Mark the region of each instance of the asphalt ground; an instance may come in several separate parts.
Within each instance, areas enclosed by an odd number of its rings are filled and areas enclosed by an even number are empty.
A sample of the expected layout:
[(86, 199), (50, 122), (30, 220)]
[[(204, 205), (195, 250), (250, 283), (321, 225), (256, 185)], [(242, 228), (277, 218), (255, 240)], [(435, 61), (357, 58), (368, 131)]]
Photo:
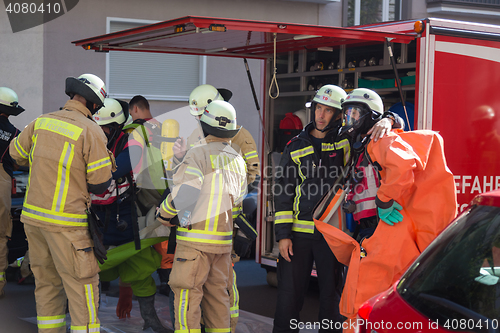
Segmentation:
[[(277, 297), (277, 289), (268, 285), (266, 279), (266, 270), (252, 259), (247, 259), (235, 264), (240, 300), (241, 319), (237, 328), (237, 333), (256, 332), (271, 332)], [(34, 284), (20, 285), (10, 280), (5, 287), (5, 297), (0, 300), (0, 333), (8, 333), (37, 333), (36, 320), (36, 311), (34, 295)], [(137, 302), (134, 302), (131, 318), (124, 321), (118, 320), (114, 314), (117, 298), (118, 288), (117, 281), (113, 281), (107, 295), (102, 297), (101, 309), (99, 316), (103, 326), (102, 332), (142, 332), (141, 327), (142, 323)], [(301, 322), (316, 322), (319, 305), (319, 293), (317, 287), (313, 280), (307, 294), (301, 315)], [(168, 302), (165, 296), (157, 294), (156, 306), (160, 318), (166, 326), (170, 326), (170, 321), (168, 309)]]

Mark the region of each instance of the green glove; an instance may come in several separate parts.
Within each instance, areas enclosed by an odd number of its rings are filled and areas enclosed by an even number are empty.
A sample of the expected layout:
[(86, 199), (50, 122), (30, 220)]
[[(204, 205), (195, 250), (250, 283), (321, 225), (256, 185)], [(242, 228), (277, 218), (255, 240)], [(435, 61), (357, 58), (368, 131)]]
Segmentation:
[(378, 213), (381, 220), (389, 225), (393, 226), (394, 224), (402, 221), (403, 219), (403, 215), (399, 212), (402, 208), (402, 206), (400, 205), (395, 201), (394, 200), (392, 206), (386, 209), (385, 209), (378, 207)]

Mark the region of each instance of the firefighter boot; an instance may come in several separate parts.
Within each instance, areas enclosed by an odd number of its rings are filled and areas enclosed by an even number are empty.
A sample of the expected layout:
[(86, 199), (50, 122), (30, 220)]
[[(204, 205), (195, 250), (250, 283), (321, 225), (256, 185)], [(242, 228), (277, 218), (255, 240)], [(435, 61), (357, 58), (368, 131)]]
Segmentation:
[(146, 297), (137, 297), (139, 303), (141, 316), (145, 322), (143, 328), (145, 330), (150, 327), (156, 333), (173, 333), (173, 331), (164, 327), (160, 321), (157, 315), (156, 311), (154, 307), (154, 295)]
[(168, 284), (170, 273), (171, 273), (171, 269), (158, 269), (157, 271), (158, 273), (161, 284), (160, 283), (159, 293), (168, 297), (171, 291), (171, 289), (169, 285)]

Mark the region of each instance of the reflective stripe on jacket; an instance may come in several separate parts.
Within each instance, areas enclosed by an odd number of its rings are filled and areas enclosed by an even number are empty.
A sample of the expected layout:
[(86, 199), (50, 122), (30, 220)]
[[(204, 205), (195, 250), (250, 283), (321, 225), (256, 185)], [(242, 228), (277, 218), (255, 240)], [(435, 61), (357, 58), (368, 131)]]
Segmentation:
[(213, 136), (208, 136), (205, 144), (196, 145), (188, 151), (182, 162), (177, 168), (173, 178), (174, 188), (165, 201), (161, 204), (162, 216), (167, 217), (172, 217), (179, 214), (180, 225), (177, 230), (177, 241), (198, 250), (213, 253), (231, 253), (232, 245), (233, 219), (232, 214), (233, 206), (240, 206), (246, 193), (246, 167), (243, 159), (229, 144), (227, 139), (217, 138)]
[[(260, 162), (255, 141), (249, 131), (238, 125), (239, 131), (231, 140), (231, 145), (243, 158), (247, 167), (247, 183), (250, 184), (254, 182), (257, 176), (260, 176)], [(197, 143), (204, 139), (204, 137), (201, 128), (197, 127), (187, 139), (186, 145), (187, 149), (194, 147)], [(175, 156), (173, 159), (174, 165), (178, 165), (180, 162)]]
[(275, 228), (276, 240), (287, 238), (292, 238), (292, 231), (300, 235), (310, 237), (316, 232), (312, 216), (313, 209), (323, 196), (331, 187), (344, 170), (344, 166), (349, 157), (350, 147), (348, 139), (338, 140), (337, 135), (340, 122), (336, 126), (328, 132), (322, 142), (321, 152), (315, 150), (309, 134), (314, 128), (312, 123), (308, 124), (301, 133), (290, 141), (285, 148), (281, 158), (280, 165), (276, 173), (276, 183), (273, 189), (276, 210), (275, 215)]
[(62, 110), (40, 116), (26, 127), (17, 138), (12, 141), (10, 147), (10, 154), (18, 164), (31, 167), (21, 218), (21, 222), (44, 227), (87, 228), (87, 220), (86, 209), (90, 200), (90, 195), (87, 189), (87, 184), (96, 185), (104, 184), (111, 179), (114, 167), (114, 158), (106, 147), (107, 140), (101, 128), (92, 120), (90, 111), (80, 102), (69, 100)]

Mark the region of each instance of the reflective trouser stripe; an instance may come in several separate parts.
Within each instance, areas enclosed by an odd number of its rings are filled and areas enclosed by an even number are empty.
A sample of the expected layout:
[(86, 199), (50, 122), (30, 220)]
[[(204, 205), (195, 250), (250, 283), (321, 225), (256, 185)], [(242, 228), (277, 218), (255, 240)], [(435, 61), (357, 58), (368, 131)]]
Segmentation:
[(232, 267), (233, 273), (233, 281), (232, 285), (233, 297), (233, 304), (231, 304), (230, 311), (231, 318), (239, 317), (239, 293), (237, 288), (236, 279), (236, 273)]
[(49, 329), (53, 328), (64, 327), (66, 324), (66, 315), (58, 315), (56, 316), (37, 316), (37, 325), (39, 329)]
[(90, 323), (88, 332), (91, 333), (100, 332), (100, 324), (91, 324)]
[(71, 333), (91, 333), (100, 332), (100, 324), (89, 324), (88, 329), (87, 331), (87, 326), (71, 326)]
[(0, 281), (5, 281), (5, 272), (0, 272)]
[(175, 330), (175, 333), (201, 333), (201, 329), (184, 329), (182, 330)]
[[(187, 327), (187, 318), (188, 302), (189, 290), (187, 289), (181, 289), (180, 292), (180, 297), (178, 309), (178, 316), (180, 331), (188, 332)], [(179, 330), (176, 330), (177, 333)]]
[(205, 327), (205, 332), (210, 333), (230, 333), (231, 331), (231, 329), (229, 328), (209, 328)]
[(92, 327), (96, 328), (96, 325), (100, 325), (96, 323), (97, 319), (97, 312), (95, 306), (93, 288), (92, 284), (87, 284), (83, 287), (85, 288), (85, 294), (87, 303), (87, 307), (89, 312), (89, 328)]

